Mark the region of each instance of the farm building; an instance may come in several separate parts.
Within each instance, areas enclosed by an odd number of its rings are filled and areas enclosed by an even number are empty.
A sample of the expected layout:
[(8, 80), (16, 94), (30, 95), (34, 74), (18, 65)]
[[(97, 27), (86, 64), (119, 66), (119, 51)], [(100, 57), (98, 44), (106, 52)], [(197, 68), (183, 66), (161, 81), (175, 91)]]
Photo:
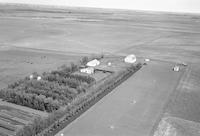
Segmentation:
[(30, 80), (33, 79), (33, 75), (30, 75), (29, 78)]
[(39, 77), (38, 75), (37, 80), (40, 81), (41, 79), (40, 75)]
[(100, 61), (96, 59), (93, 60), (88, 62), (86, 65), (90, 67), (94, 67), (99, 65), (100, 63)]
[(111, 66), (113, 64), (110, 62), (108, 62), (108, 66)]
[(145, 61), (148, 62), (151, 60), (147, 58), (146, 57)]
[(136, 61), (136, 56), (133, 54), (126, 56), (124, 60), (126, 63), (135, 63)]
[(178, 67), (180, 66), (176, 66), (173, 68), (173, 72), (174, 71), (178, 72), (180, 68)]
[(80, 72), (89, 74), (93, 74), (94, 72), (94, 68), (90, 67), (86, 68), (84, 68), (80, 69)]

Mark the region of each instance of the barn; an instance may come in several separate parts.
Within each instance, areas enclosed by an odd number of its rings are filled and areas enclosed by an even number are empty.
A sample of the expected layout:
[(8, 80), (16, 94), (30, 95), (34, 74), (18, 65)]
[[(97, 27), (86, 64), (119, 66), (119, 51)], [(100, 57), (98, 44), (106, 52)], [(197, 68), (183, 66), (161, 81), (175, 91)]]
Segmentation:
[(129, 55), (124, 58), (124, 62), (129, 63), (135, 63), (136, 61), (136, 56), (133, 54), (131, 54)]
[(96, 59), (95, 59), (91, 61), (89, 61), (86, 65), (89, 67), (94, 67), (99, 65), (100, 63), (100, 61)]

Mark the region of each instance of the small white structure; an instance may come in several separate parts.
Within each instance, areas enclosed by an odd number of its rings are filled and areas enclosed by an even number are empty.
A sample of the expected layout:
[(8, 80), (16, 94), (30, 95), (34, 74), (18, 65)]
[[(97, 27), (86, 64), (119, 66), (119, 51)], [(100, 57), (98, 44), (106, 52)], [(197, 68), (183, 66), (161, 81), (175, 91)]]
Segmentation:
[(180, 65), (187, 66), (187, 63), (183, 62), (179, 64), (182, 64)]
[(175, 66), (173, 69), (173, 71), (179, 72), (178, 71), (180, 70), (179, 66)]
[(132, 100), (134, 101), (131, 103), (136, 104), (136, 100)]
[(41, 77), (39, 75), (37, 78), (37, 81), (40, 81), (41, 79)]
[(112, 130), (115, 129), (114, 125), (111, 125), (110, 127)]
[(130, 54), (132, 55), (127, 55), (129, 56), (125, 57), (124, 61), (127, 63), (135, 63), (136, 61), (136, 56), (134, 54)]
[(89, 67), (94, 67), (99, 65), (100, 63), (100, 61), (96, 59), (95, 59), (91, 61), (89, 61), (86, 65)]
[(113, 64), (110, 62), (108, 62), (108, 66), (111, 66)]
[(31, 81), (33, 79), (33, 75), (30, 75), (29, 78)]
[(148, 62), (151, 60), (147, 58), (146, 57), (145, 61)]
[(80, 72), (89, 74), (93, 74), (94, 72), (94, 68), (90, 67), (86, 68), (80, 69)]

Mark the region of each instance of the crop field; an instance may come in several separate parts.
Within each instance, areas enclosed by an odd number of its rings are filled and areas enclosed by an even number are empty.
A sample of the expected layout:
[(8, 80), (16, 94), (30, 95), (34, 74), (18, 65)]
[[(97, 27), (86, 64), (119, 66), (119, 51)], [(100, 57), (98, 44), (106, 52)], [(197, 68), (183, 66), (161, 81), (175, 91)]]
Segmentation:
[[(187, 59), (189, 57), (199, 56), (199, 43), (200, 19), (198, 15), (182, 15), (158, 13), (157, 14), (131, 11), (122, 11), (83, 9), (71, 8), (73, 9), (57, 9), (22, 7), (2, 6), (0, 12), (1, 13), (0, 32), (1, 39), (0, 41), (1, 45), (45, 49), (54, 50), (91, 53), (95, 52), (116, 53), (114, 52), (125, 54), (133, 52), (137, 55), (157, 58), (164, 57), (166, 58), (170, 56), (171, 60), (177, 58)], [(86, 21), (94, 19), (102, 21)], [(4, 11), (9, 10), (9, 13)], [(51, 13), (47, 12), (51, 10)]]
[(58, 67), (64, 64), (69, 64), (69, 62), (74, 61), (78, 61), (81, 57), (81, 55), (79, 56), (71, 54), (71, 55), (67, 53), (61, 54), (55, 52), (45, 51), (36, 50), (19, 48), (11, 47), (0, 47), (0, 65), (1, 63), (0, 72), (1, 72), (0, 79), (0, 88), (4, 88), (5, 87), (9, 84), (13, 83), (13, 82), (23, 78), (26, 76), (28, 76), (34, 72), (43, 73), (41, 72), (54, 70)]
[(36, 118), (41, 117), (43, 118), (47, 117), (47, 113), (43, 112), (42, 112), (28, 108), (13, 104), (2, 101), (0, 101), (0, 134), (1, 136), (5, 136), (10, 135), (8, 136), (13, 136), (22, 128), (27, 125), (32, 123)]
[[(200, 72), (200, 15), (196, 14), (182, 14), (155, 12), (151, 12), (99, 9), (63, 7), (57, 8), (39, 6), (13, 5), (0, 5), (0, 88), (5, 88), (8, 84), (12, 83), (29, 75), (34, 72), (42, 73), (45, 71), (51, 71), (64, 64), (68, 64), (72, 61), (79, 61), (81, 57), (90, 54), (104, 54), (113, 56), (134, 54), (142, 60), (149, 57), (151, 61), (138, 72), (111, 93), (106, 96), (76, 120), (60, 132), (58, 136), (62, 133), (72, 136), (87, 135), (118, 135), (127, 136), (131, 135), (144, 136), (148, 135), (153, 136), (167, 135), (170, 131), (171, 135), (184, 136), (199, 136), (200, 110), (199, 111), (200, 99), (199, 87)], [(102, 65), (97, 68), (109, 71), (117, 71), (122, 66), (120, 62), (123, 58), (116, 59), (109, 58), (102, 60)], [(98, 72), (92, 76), (97, 81), (109, 76), (111, 74)], [(172, 69), (176, 64), (186, 62), (188, 66), (184, 67), (178, 72), (173, 72)], [(13, 104), (0, 101), (5, 106), (12, 107)], [(26, 111), (23, 105), (16, 109)], [(5, 132), (13, 134), (11, 130), (2, 130)], [(41, 116), (47, 112), (41, 112), (36, 114)], [(109, 62), (116, 64), (107, 67)], [(18, 125), (16, 129), (21, 128)]]
[[(176, 89), (176, 91), (174, 95), (170, 100), (168, 104), (165, 109), (163, 117), (159, 125), (159, 130), (158, 128), (157, 134), (164, 134), (167, 130), (165, 126), (167, 125), (171, 135), (175, 134), (175, 132), (177, 136), (199, 136), (200, 134), (199, 129), (200, 131), (200, 119), (199, 112), (200, 114), (199, 103), (200, 105), (199, 98), (200, 98), (199, 91), (200, 86), (199, 82), (200, 76), (199, 72), (200, 68), (199, 65), (193, 64), (191, 66), (187, 68), (185, 73)], [(156, 133), (155, 136), (157, 136)], [(164, 132), (162, 131), (165, 130)]]

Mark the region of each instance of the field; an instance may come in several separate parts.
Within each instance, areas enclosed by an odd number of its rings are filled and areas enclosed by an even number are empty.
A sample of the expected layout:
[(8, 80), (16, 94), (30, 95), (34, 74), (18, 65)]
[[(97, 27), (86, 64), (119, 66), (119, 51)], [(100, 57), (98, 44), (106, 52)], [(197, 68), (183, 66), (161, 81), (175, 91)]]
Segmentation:
[(154, 61), (145, 66), (138, 72), (133, 76), (123, 83), (118, 87), (110, 94), (106, 96), (102, 99), (93, 107), (92, 107), (84, 114), (55, 136), (60, 136), (61, 132), (66, 136), (75, 136), (79, 135), (86, 136), (95, 136), (99, 135), (108, 136), (131, 136), (135, 135), (140, 136), (146, 136), (150, 133), (162, 111), (171, 94), (178, 83), (178, 81), (184, 71), (184, 68), (181, 73), (176, 73), (171, 70), (172, 64), (164, 62)]
[[(0, 62), (1, 66), (0, 71), (1, 71), (0, 82), (0, 87), (1, 89), (7, 87), (8, 84), (11, 84), (16, 81), (30, 75), (31, 74), (36, 71), (39, 73), (41, 73), (45, 71), (49, 71), (54, 70), (59, 66), (64, 65), (62, 64), (67, 64), (73, 60), (74, 61), (79, 61), (81, 55), (79, 56), (74, 56), (73, 54), (69, 55), (63, 54), (60, 51), (59, 53), (48, 51), (37, 50), (12, 47), (1, 47), (0, 50)], [(1, 109), (0, 114), (0, 135), (5, 136), (6, 134), (13, 135), (20, 129), (24, 126), (33, 122), (37, 117), (43, 118), (48, 116), (49, 115), (45, 112), (40, 111), (36, 110), (26, 107), (10, 103), (3, 101), (0, 98), (0, 105)]]
[(4, 88), (5, 87), (9, 84), (13, 83), (13, 82), (23, 78), (26, 76), (28, 76), (34, 72), (43, 73), (41, 72), (54, 70), (58, 67), (64, 64), (67, 64), (72, 61), (78, 61), (81, 57), (81, 55), (79, 56), (68, 53), (64, 53), (60, 52), (59, 53), (48, 51), (36, 50), (32, 49), (28, 49), (12, 47), (1, 47), (0, 45), (0, 65), (1, 63), (0, 72), (1, 72), (0, 79), (0, 88)]
[(23, 128), (24, 126), (29, 124), (33, 122), (35, 119), (39, 117), (46, 118), (48, 114), (44, 112), (42, 112), (28, 108), (13, 104), (5, 102), (0, 101), (0, 135), (5, 136), (7, 135), (5, 134), (11, 135), (15, 135), (15, 133), (19, 131), (19, 129)]
[(199, 65), (193, 64), (186, 69), (186, 70), (179, 84), (175, 90), (174, 96), (169, 99), (169, 102), (165, 108), (162, 120), (160, 122), (159, 127), (157, 131), (157, 135), (155, 132), (155, 136), (162, 134), (164, 135), (167, 131), (172, 135), (175, 134), (178, 136), (199, 136), (200, 134), (199, 130), (200, 128), (200, 119), (199, 112), (200, 114), (199, 103), (200, 105), (199, 98), (199, 88), (200, 86), (199, 81), (200, 75), (199, 77), (199, 72), (200, 68)]
[[(102, 68), (100, 67), (96, 67), (96, 71), (93, 75), (84, 74), (79, 72), (80, 68), (78, 67), (83, 65), (83, 59), (81, 56), (77, 56), (73, 53), (66, 55), (62, 52), (32, 49), (26, 48), (8, 47), (4, 47), (1, 51), (3, 56), (1, 61), (5, 68), (14, 67), (10, 73), (10, 75), (6, 73), (9, 70), (5, 69), (5, 75), (5, 76), (9, 75), (8, 80), (17, 73), (16, 65), (22, 66), (26, 69), (29, 69), (21, 72), (21, 76), (17, 76), (17, 78), (6, 82), (4, 78), (1, 79), (5, 81), (1, 86), (0, 99), (2, 120), (0, 123), (1, 135), (18, 135), (21, 133), (26, 136), (31, 135), (26, 132), (33, 128), (29, 133), (33, 134), (37, 134), (40, 130), (42, 128), (46, 129), (47, 124), (51, 126), (54, 125), (53, 121), (58, 119), (65, 114), (71, 116), (76, 107), (80, 107), (84, 104), (79, 104), (76, 102), (83, 99), (80, 98), (90, 98), (91, 94), (97, 92), (96, 94), (100, 94), (101, 90), (102, 86), (109, 86), (111, 80), (115, 81), (111, 77), (121, 80), (122, 75), (126, 75), (123, 73), (128, 73), (126, 69), (130, 68), (134, 68), (134, 66), (123, 62), (123, 57), (115, 57), (117, 56), (110, 57), (104, 56), (104, 58), (100, 59)], [(39, 81), (37, 80), (38, 74), (42, 79)], [(49, 62), (55, 61), (57, 62), (53, 65)], [(108, 62), (112, 62), (112, 65), (108, 67)], [(45, 65), (50, 63), (52, 66)], [(33, 78), (28, 77), (32, 74)], [(62, 66), (58, 67), (61, 62)], [(13, 106), (17, 104), (15, 109)], [(37, 129), (36, 125), (40, 125)], [(15, 61), (15, 66), (12, 65)], [(96, 57), (92, 55), (89, 57)], [(32, 70), (38, 71), (36, 73)], [(27, 131), (21, 131), (25, 129)], [(25, 127), (30, 126), (30, 128)]]
[[(196, 14), (182, 14), (155, 12), (129, 11), (121, 10), (112, 10), (81, 8), (56, 8), (35, 6), (25, 6), (1, 5), (0, 12), (0, 62), (1, 66), (0, 85), (1, 88), (5, 87), (8, 83), (13, 82), (35, 71), (40, 72), (51, 70), (60, 65), (68, 63), (72, 60), (79, 60), (80, 56), (92, 53), (118, 55), (125, 55), (133, 53), (142, 58), (150, 58), (152, 61), (139, 72), (103, 99), (62, 131), (67, 135), (78, 135), (83, 134), (102, 135), (118, 135), (112, 131), (113, 127), (109, 128), (106, 124), (112, 123), (120, 126), (120, 129), (116, 128), (116, 132), (122, 135), (130, 135), (134, 134), (139, 136), (148, 135), (166, 135), (167, 132), (175, 133), (179, 136), (199, 136), (199, 128), (200, 113), (199, 115), (200, 94), (199, 90), (200, 68), (200, 15)], [(184, 62), (189, 65), (177, 74), (172, 71), (172, 67), (178, 62)], [(130, 104), (133, 98), (137, 99), (134, 107)], [(101, 79), (103, 75), (99, 74), (95, 79)], [(88, 127), (96, 122), (97, 127)], [(108, 109), (114, 107), (115, 114)], [(158, 82), (154, 84), (152, 79), (156, 79)], [(81, 124), (88, 120), (88, 125)], [(97, 115), (101, 115), (102, 123)], [(140, 128), (146, 127), (145, 132)], [(109, 121), (106, 116), (110, 117)], [(120, 104), (123, 106), (115, 106)]]

